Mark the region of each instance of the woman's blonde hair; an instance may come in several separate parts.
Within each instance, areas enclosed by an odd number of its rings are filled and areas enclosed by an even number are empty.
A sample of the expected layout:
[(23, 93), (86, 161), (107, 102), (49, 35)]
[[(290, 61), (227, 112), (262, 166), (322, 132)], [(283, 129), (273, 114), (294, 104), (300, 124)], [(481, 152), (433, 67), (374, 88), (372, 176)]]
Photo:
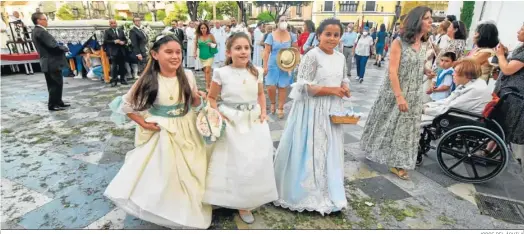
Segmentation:
[[(252, 47), (250, 39), (248, 35), (243, 32), (236, 32), (238, 33), (234, 33), (227, 39), (226, 44), (226, 49), (227, 51), (231, 51), (233, 43), (238, 39), (243, 38), (247, 40), (250, 46), (250, 48)], [(259, 72), (257, 68), (255, 67), (251, 61), (248, 61), (247, 66), (248, 71), (258, 79)], [(226, 66), (232, 64), (232, 59), (231, 57), (227, 57), (225, 64)]]
[(465, 77), (470, 80), (478, 78), (481, 74), (481, 68), (477, 62), (474, 59), (470, 58), (464, 58), (457, 61), (454, 65), (454, 71), (457, 75)]
[(443, 21), (439, 26), (437, 32), (437, 33), (441, 34), (445, 34), (446, 33), (448, 29), (451, 24), (451, 22), (447, 21)]

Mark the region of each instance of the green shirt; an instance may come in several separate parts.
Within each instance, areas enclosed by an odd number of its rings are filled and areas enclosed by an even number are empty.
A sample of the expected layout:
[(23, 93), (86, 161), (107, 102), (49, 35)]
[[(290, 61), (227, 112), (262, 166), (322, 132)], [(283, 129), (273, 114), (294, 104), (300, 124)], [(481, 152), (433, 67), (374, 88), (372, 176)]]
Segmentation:
[(212, 42), (212, 41), (209, 37), (208, 39), (204, 41), (198, 40), (199, 56), (200, 59), (205, 60), (206, 60), (215, 56), (212, 54), (211, 53), (211, 47), (206, 44)]

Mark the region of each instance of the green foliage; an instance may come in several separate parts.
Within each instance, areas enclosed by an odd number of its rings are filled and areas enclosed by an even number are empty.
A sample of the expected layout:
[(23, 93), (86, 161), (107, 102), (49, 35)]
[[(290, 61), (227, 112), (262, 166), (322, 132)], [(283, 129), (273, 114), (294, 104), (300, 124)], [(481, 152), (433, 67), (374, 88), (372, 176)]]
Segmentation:
[(211, 4), (207, 2), (200, 2), (198, 6), (198, 10), (197, 13), (199, 19), (201, 19), (203, 17), (204, 9), (207, 13), (205, 17), (204, 20), (211, 20), (213, 17), (213, 8)]
[(237, 18), (238, 16), (238, 5), (236, 2), (232, 1), (221, 1), (216, 5), (217, 15), (217, 19), (221, 19), (220, 20), (227, 18)]
[(156, 13), (156, 20), (158, 21), (162, 21), (166, 18), (166, 14), (164, 10), (158, 10)]
[(276, 15), (275, 15), (268, 11), (265, 11), (258, 14), (257, 19), (258, 20), (262, 22), (274, 22), (276, 19)]
[(272, 9), (271, 14), (275, 16), (275, 22), (280, 16), (285, 14), (288, 10), (290, 7), (295, 6), (295, 7), (302, 6), (307, 6), (312, 3), (310, 2), (312, 1), (255, 1), (254, 4), (257, 7), (264, 7), (264, 6), (268, 9)]
[(77, 7), (78, 14), (75, 18), (75, 16), (73, 13), (73, 5), (70, 3), (68, 3), (61, 6), (56, 14), (57, 17), (61, 20), (78, 20), (84, 18), (85, 18), (85, 11), (83, 8), (79, 8)]
[(469, 30), (470, 27), (472, 22), (474, 11), (474, 9), (475, 1), (464, 1), (461, 10), (460, 20), (465, 24), (467, 29)]
[(180, 21), (187, 21), (187, 17), (188, 11), (187, 7), (185, 4), (177, 3), (174, 6), (174, 10), (169, 13), (169, 14), (163, 21), (165, 25), (170, 25), (170, 24), (173, 20)]
[(149, 12), (150, 13), (146, 13), (144, 16), (144, 20), (147, 21), (153, 21), (153, 14)]

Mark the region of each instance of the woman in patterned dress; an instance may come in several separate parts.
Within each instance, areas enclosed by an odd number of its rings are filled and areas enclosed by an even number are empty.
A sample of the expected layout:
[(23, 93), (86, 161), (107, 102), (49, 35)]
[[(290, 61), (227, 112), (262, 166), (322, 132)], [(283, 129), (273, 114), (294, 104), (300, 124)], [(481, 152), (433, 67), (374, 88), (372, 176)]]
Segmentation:
[[(437, 51), (435, 51), (438, 55), (436, 61), (440, 61), (440, 57), (447, 52), (455, 52), (457, 60), (461, 58), (464, 54), (464, 51), (466, 46), (467, 30), (465, 24), (461, 21), (453, 21), (450, 25), (447, 30), (447, 35), (450, 39), (444, 49), (436, 45), (432, 47)], [(436, 62), (434, 68), (435, 72), (441, 69), (438, 62)]]
[(402, 179), (408, 179), (407, 170), (415, 168), (418, 146), (421, 116), (423, 105), (423, 75), (433, 76), (433, 72), (424, 68), (426, 55), (429, 45), (427, 36), (432, 27), (432, 10), (424, 6), (419, 6), (410, 11), (403, 24), (404, 29), (400, 37), (393, 41), (391, 49), (389, 67), (386, 80), (381, 88), (381, 94), (375, 102), (368, 118), (360, 144), (361, 148), (369, 154), (368, 159), (391, 167), (391, 171)]

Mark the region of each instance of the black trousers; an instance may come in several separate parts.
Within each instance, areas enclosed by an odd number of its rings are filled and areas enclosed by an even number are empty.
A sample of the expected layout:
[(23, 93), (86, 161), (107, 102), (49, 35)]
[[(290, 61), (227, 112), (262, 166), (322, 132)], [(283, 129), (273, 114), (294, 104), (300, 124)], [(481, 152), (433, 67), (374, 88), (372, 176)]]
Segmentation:
[(126, 81), (125, 74), (126, 76), (126, 70), (125, 65), (126, 59), (125, 55), (121, 54), (119, 54), (115, 56), (111, 56), (111, 75), (112, 77), (111, 82), (118, 82), (118, 75), (120, 75), (120, 79), (121, 83)]
[(45, 77), (49, 94), (48, 105), (48, 107), (52, 107), (59, 106), (64, 104), (62, 100), (63, 84), (63, 78), (60, 70), (55, 71), (45, 72), (44, 73)]
[(143, 59), (140, 61), (138, 61), (138, 75), (141, 75), (147, 65), (148, 59), (147, 55), (142, 55)]

